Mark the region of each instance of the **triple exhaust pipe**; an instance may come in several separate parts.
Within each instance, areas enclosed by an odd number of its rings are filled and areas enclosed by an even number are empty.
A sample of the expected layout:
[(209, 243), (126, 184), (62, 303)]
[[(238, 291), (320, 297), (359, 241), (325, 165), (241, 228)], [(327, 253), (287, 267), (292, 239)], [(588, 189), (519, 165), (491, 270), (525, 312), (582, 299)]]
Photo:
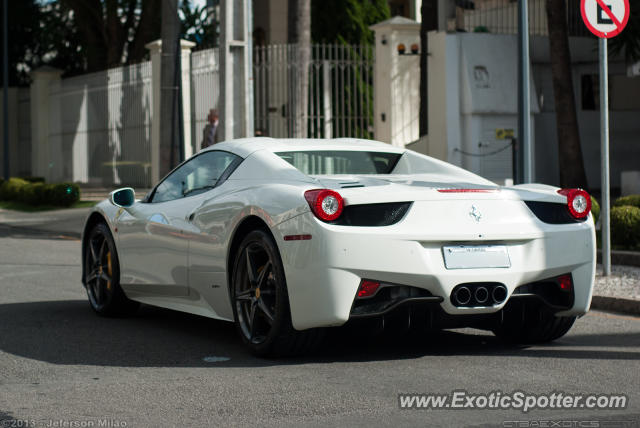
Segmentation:
[(480, 283), (476, 284), (471, 283), (467, 284), (461, 284), (454, 288), (451, 295), (451, 301), (454, 306), (462, 307), (491, 306), (504, 302), (507, 297), (508, 292), (506, 287), (502, 284), (498, 283)]

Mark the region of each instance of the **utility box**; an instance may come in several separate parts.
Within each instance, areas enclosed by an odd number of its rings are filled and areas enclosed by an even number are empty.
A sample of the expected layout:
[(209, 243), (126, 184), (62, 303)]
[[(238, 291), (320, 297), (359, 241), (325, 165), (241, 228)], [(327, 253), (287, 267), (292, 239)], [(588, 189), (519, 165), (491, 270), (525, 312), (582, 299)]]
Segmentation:
[[(513, 179), (513, 168), (512, 135), (517, 136), (518, 122), (517, 39), (514, 35), (472, 34), (451, 34), (432, 32), (429, 36), (429, 49), (430, 53), (428, 71), (429, 99), (429, 129), (427, 147), (427, 154), (446, 160), (501, 184), (507, 183)], [(539, 112), (535, 86), (531, 78), (531, 117), (533, 130), (534, 113)], [(531, 142), (535, 138), (532, 131)]]

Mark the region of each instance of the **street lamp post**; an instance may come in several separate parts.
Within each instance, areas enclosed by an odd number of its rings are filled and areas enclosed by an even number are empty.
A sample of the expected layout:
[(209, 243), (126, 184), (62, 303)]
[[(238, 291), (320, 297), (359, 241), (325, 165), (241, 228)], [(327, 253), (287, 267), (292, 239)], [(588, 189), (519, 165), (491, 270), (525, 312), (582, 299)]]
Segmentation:
[(8, 10), (8, 0), (3, 0), (3, 79), (3, 141), (4, 145), (3, 156), (4, 163), (3, 167), (4, 177), (5, 181), (9, 179), (9, 132), (8, 115), (8, 31), (7, 26), (8, 18), (7, 20)]
[(519, 59), (518, 88), (518, 139), (520, 156), (518, 156), (520, 177), (514, 177), (514, 182), (521, 183), (531, 183), (533, 180), (533, 170), (531, 132), (530, 97), (529, 56), (529, 33), (528, 10), (528, 0), (518, 0), (518, 55)]

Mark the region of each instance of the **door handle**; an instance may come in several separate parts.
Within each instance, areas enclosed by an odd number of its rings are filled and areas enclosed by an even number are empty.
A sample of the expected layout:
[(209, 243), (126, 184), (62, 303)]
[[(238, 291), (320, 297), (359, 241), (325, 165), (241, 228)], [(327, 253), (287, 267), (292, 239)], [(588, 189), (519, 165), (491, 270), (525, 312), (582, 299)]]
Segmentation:
[(194, 220), (195, 216), (195, 211), (191, 213), (187, 216), (187, 220), (191, 222), (192, 221)]

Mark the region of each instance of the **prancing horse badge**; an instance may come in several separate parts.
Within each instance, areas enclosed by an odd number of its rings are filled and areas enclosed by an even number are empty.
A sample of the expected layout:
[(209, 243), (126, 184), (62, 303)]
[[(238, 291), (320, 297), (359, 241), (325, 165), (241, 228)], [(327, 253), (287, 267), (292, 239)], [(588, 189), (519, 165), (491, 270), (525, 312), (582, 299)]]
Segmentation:
[(472, 205), (469, 215), (477, 221), (475, 222), (480, 222), (482, 215), (479, 209), (474, 205)]

